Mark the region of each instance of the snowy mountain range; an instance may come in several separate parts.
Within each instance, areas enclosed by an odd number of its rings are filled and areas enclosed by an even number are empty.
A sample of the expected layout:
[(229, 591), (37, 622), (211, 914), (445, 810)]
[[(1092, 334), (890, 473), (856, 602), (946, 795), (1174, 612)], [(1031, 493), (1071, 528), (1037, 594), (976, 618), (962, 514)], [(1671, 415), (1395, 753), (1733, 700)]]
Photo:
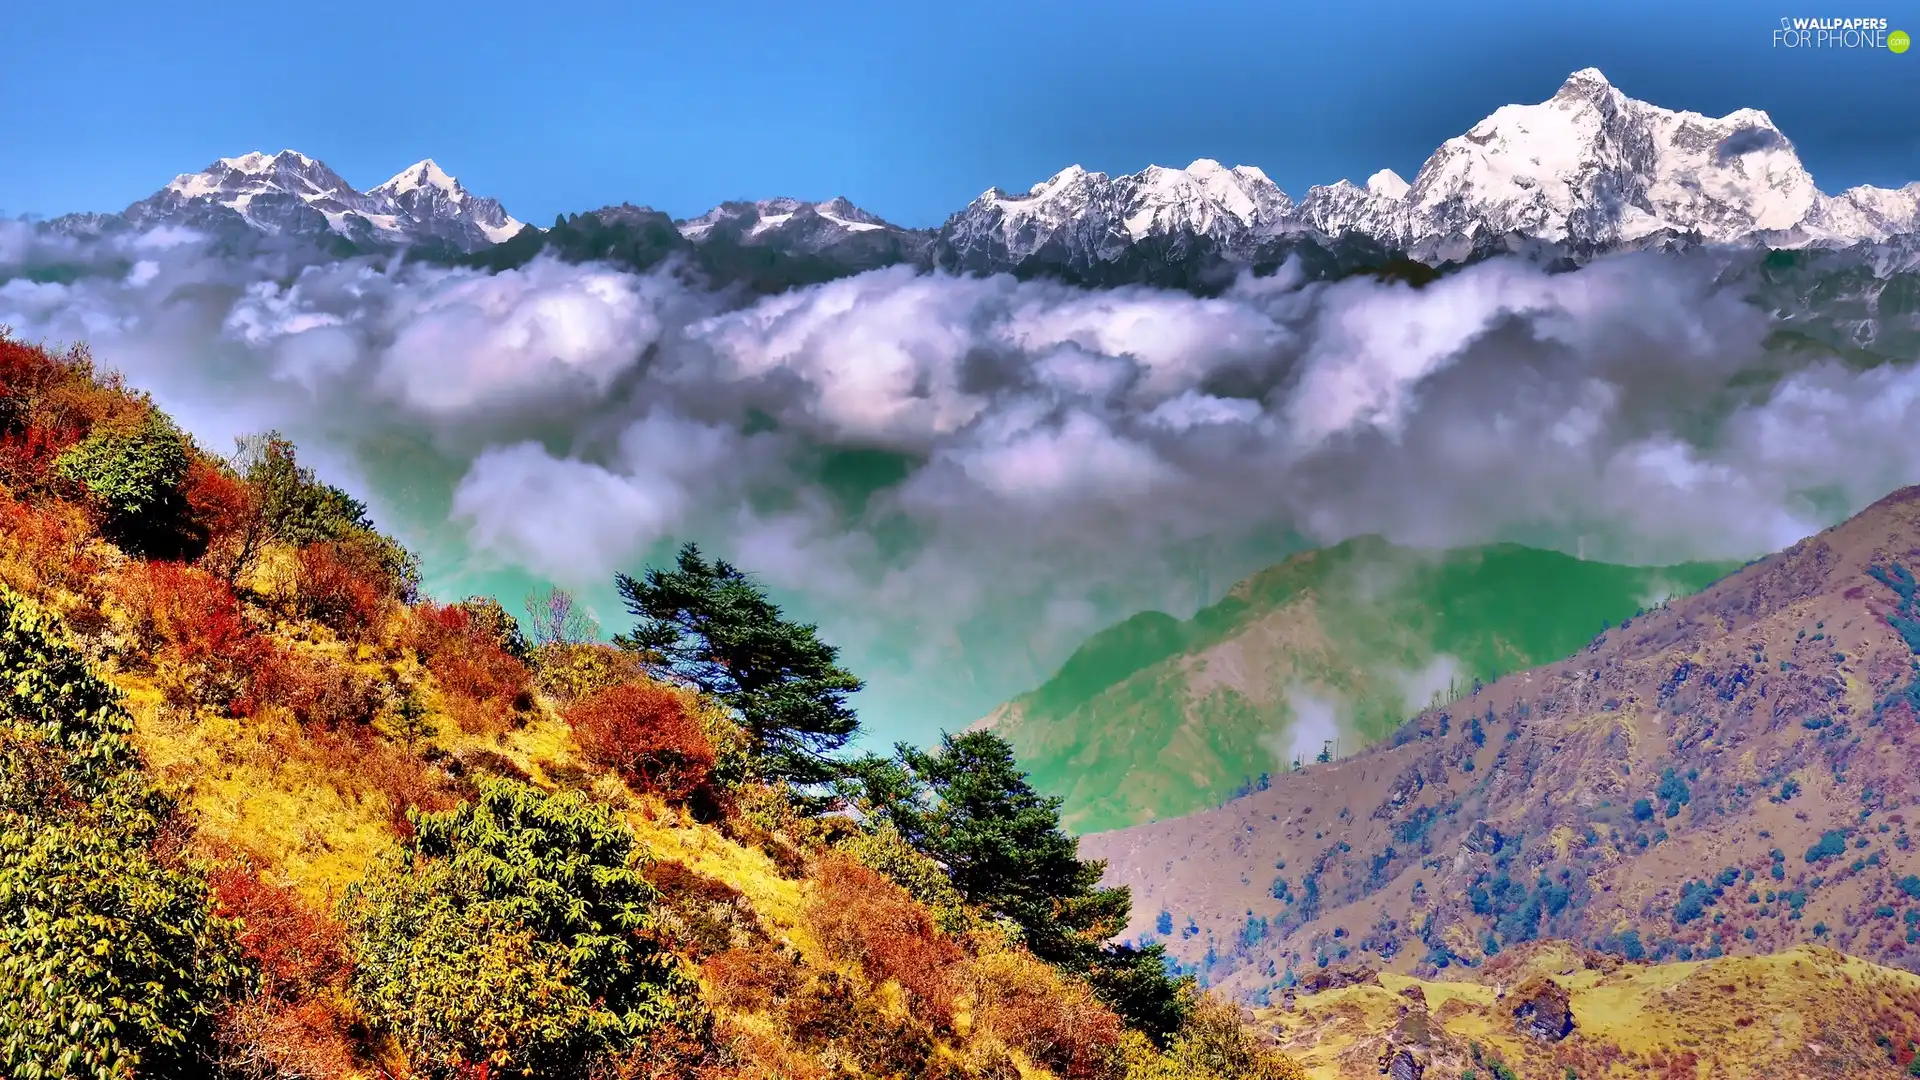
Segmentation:
[(1661, 108), (1628, 97), (1592, 68), (1575, 72), (1547, 102), (1503, 107), (1437, 149), (1409, 183), (1388, 169), (1374, 174), (1363, 187), (1345, 181), (1311, 188), (1296, 202), (1253, 166), (1226, 167), (1204, 158), (1181, 170), (1155, 167), (1118, 178), (1072, 166), (1021, 194), (989, 189), (943, 227), (940, 237), (954, 263), (1021, 262), (1052, 246), (1084, 259), (1113, 259), (1135, 244), (1172, 236), (1207, 238), (1222, 252), (1249, 256), (1266, 242), (1303, 233), (1335, 238), (1356, 234), (1427, 261), (1458, 260), (1494, 238), (1516, 237), (1588, 250), (1639, 245), (1659, 237), (1791, 247), (1877, 241), (1920, 231), (1920, 182), (1895, 190), (1859, 186), (1832, 197), (1819, 191), (1789, 142), (1763, 111), (1744, 109), (1719, 118)]
[[(800, 259), (806, 269), (770, 281), (807, 280), (899, 261), (976, 272), (1050, 273), (1100, 285), (1136, 280), (1181, 286), (1307, 251), (1332, 270), (1397, 254), (1438, 265), (1498, 250), (1553, 250), (1578, 257), (1621, 248), (1731, 244), (1772, 248), (1837, 247), (1920, 235), (1920, 182), (1897, 189), (1857, 187), (1829, 197), (1818, 189), (1789, 142), (1764, 112), (1744, 108), (1717, 119), (1635, 101), (1590, 68), (1576, 72), (1544, 103), (1502, 107), (1434, 152), (1410, 182), (1384, 169), (1360, 185), (1344, 180), (1291, 197), (1258, 168), (1206, 161), (1115, 176), (1072, 166), (1019, 194), (990, 188), (934, 231), (897, 227), (841, 198), (815, 203), (792, 199), (731, 202), (682, 222), (639, 206), (610, 207), (528, 232), (494, 200), (472, 195), (431, 160), (420, 161), (377, 187), (358, 191), (323, 163), (292, 150), (223, 159), (176, 180), (120, 215), (76, 215), (52, 224), (72, 231), (172, 223), (232, 235), (237, 230), (345, 241), (354, 248), (422, 245), (504, 266), (550, 249), (567, 257), (657, 260), (679, 251), (761, 252), (755, 259)], [(744, 260), (728, 253), (706, 260), (724, 274)]]
[(362, 246), (377, 246), (431, 242), (464, 253), (502, 242), (524, 228), (496, 200), (474, 196), (430, 158), (415, 163), (376, 187), (359, 191), (322, 162), (290, 149), (272, 155), (256, 152), (216, 161), (200, 172), (180, 175), (159, 191), (117, 215), (78, 215), (52, 223), (69, 231), (174, 225), (225, 236), (256, 234), (313, 238), (341, 238)]

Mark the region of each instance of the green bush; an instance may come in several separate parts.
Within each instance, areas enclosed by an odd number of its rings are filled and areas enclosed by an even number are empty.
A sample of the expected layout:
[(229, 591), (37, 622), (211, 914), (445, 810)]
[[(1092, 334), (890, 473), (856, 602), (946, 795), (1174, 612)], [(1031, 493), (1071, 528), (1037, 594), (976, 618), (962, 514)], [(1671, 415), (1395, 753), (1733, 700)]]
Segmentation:
[(155, 412), (136, 428), (97, 431), (59, 455), (53, 463), (54, 475), (82, 487), (104, 515), (103, 535), (133, 554), (176, 557), (192, 544), (186, 536), (187, 505), (181, 489), (189, 467), (189, 447), (185, 436), (165, 416)]
[(510, 779), (482, 779), (478, 800), (442, 814), (414, 814), (415, 835), (351, 888), (342, 906), (356, 961), (355, 991), (372, 1020), (393, 1034), (428, 1075), (445, 1076), (484, 1062), (499, 1076), (579, 1076), (596, 1058), (644, 1047), (651, 1033), (698, 1022), (690, 982), (649, 932), (654, 927), (656, 894), (642, 875), (632, 833), (610, 810), (573, 793), (552, 795)]
[(417, 557), (392, 538), (379, 532), (364, 504), (342, 490), (321, 481), (312, 469), (299, 464), (294, 445), (276, 431), (240, 439), (234, 463), (259, 501), (259, 539), (281, 542), (295, 547), (327, 543), (341, 545), (357, 554), (355, 562), (378, 567), (394, 597), (409, 604), (418, 599), (420, 568)]
[(203, 876), (166, 855), (160, 841), (172, 825), (173, 803), (150, 785), (126, 736), (132, 725), (114, 690), (89, 671), (83, 658), (28, 601), (0, 588), (0, 1073), (16, 1080), (198, 1077), (212, 1017), (245, 976), (229, 923), (212, 917)]
[(524, 662), (529, 659), (530, 647), (517, 620), (494, 598), (476, 594), (456, 605), (466, 612), (473, 626), (492, 637), (507, 654)]

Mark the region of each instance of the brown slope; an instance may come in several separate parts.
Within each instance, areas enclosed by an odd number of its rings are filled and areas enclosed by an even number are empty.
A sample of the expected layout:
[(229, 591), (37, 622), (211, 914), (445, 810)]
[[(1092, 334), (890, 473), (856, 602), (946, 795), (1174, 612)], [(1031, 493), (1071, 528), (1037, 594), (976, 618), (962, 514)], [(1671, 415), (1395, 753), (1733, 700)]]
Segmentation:
[(1646, 1077), (1709, 1077), (1713, 1080), (1862, 1080), (1910, 1076), (1914, 1040), (1920, 1039), (1920, 976), (1879, 966), (1818, 946), (1803, 946), (1761, 957), (1724, 957), (1706, 961), (1636, 964), (1558, 943), (1535, 943), (1509, 952), (1465, 978), (1456, 970), (1439, 982), (1385, 974), (1260, 1010), (1258, 1019), (1316, 1080), (1377, 1080), (1384, 1063), (1423, 1077), (1500, 1076), (1495, 1063), (1528, 1080), (1633, 1080)]
[[(1875, 575), (1920, 569), (1920, 488), (1906, 488), (1839, 526), (1599, 638), (1572, 659), (1504, 678), (1469, 697), (1411, 720), (1392, 740), (1352, 758), (1280, 777), (1271, 788), (1199, 815), (1086, 837), (1083, 852), (1110, 861), (1109, 882), (1134, 889), (1132, 936), (1164, 938), (1185, 967), (1252, 999), (1326, 961), (1422, 972), (1482, 962), (1490, 950), (1534, 937), (1563, 937), (1653, 959), (1765, 952), (1815, 942), (1896, 967), (1920, 970), (1920, 894), (1920, 855), (1907, 836), (1920, 788), (1920, 725), (1906, 690), (1915, 684), (1916, 651), (1894, 626), (1920, 609)], [(1844, 849), (1828, 858), (1813, 850), (1829, 832)], [(1285, 879), (1287, 900), (1272, 895), (1275, 878)]]

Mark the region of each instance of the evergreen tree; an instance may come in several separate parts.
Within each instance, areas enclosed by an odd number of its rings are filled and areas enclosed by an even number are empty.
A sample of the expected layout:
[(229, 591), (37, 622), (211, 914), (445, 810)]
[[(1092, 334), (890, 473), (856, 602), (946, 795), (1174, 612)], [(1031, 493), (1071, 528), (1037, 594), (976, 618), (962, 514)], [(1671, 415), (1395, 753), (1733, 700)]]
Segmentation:
[(858, 730), (858, 720), (846, 700), (863, 682), (837, 664), (838, 649), (818, 639), (816, 626), (790, 621), (748, 575), (722, 560), (707, 561), (693, 543), (682, 546), (672, 569), (648, 568), (642, 580), (621, 573), (615, 580), (631, 614), (640, 620), (631, 634), (614, 638), (617, 644), (638, 654), (652, 675), (701, 689), (734, 710), (749, 734), (761, 776), (806, 784), (831, 780), (841, 767), (832, 757)]
[(1160, 944), (1139, 948), (1105, 944), (1126, 926), (1131, 903), (1128, 889), (1099, 887), (1106, 863), (1078, 859), (1077, 840), (1059, 827), (1060, 798), (1038, 794), (1019, 769), (1009, 743), (989, 730), (943, 735), (939, 748), (931, 753), (900, 743), (892, 759), (868, 757), (853, 765), (845, 793), (870, 820), (892, 826), (914, 847), (939, 862), (966, 901), (1018, 926), (1028, 948), (1038, 957), (1086, 978), (1103, 1000), (1133, 1026), (1162, 1042), (1178, 1028), (1186, 1012), (1180, 981), (1168, 976)]

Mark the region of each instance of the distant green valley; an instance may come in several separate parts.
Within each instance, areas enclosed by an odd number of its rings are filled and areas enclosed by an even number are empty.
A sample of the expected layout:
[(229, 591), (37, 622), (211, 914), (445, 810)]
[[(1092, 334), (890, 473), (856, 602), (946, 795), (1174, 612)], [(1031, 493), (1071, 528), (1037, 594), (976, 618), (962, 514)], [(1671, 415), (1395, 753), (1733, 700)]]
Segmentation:
[(1334, 748), (1344, 755), (1385, 736), (1420, 708), (1502, 675), (1569, 656), (1604, 630), (1670, 597), (1695, 592), (1738, 567), (1728, 562), (1639, 568), (1583, 560), (1561, 553), (1510, 544), (1427, 552), (1365, 537), (1289, 558), (1236, 584), (1224, 598), (1184, 622), (1157, 611), (1136, 615), (1088, 639), (1047, 683), (1003, 706), (983, 721), (1013, 743), (1036, 785), (1065, 798), (1062, 820), (1081, 833), (1105, 830), (1206, 809)]

